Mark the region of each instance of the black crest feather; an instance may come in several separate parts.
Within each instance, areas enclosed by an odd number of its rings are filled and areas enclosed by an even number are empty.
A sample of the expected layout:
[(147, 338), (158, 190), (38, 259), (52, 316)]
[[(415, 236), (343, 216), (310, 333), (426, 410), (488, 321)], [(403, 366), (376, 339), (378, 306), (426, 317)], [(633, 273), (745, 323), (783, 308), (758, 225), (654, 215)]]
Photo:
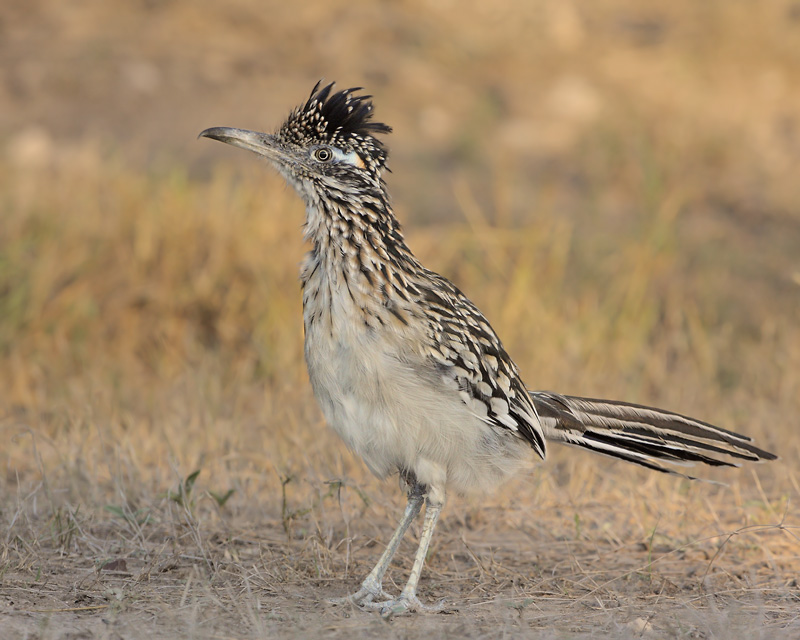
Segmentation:
[(315, 144), (329, 144), (361, 152), (370, 165), (382, 167), (385, 162), (387, 152), (382, 142), (375, 135), (391, 133), (391, 127), (383, 123), (372, 121), (374, 107), (370, 95), (353, 95), (362, 88), (358, 87), (333, 92), (334, 82), (320, 88), (320, 80), (315, 86), (305, 104), (293, 111), (279, 132), (279, 136), (287, 143), (303, 146)]
[(374, 109), (370, 95), (357, 96), (353, 94), (363, 88), (357, 87), (344, 90), (331, 94), (334, 83), (330, 83), (319, 91), (320, 81), (315, 86), (305, 106), (303, 111), (312, 110), (315, 100), (320, 106), (320, 111), (328, 126), (328, 131), (344, 136), (357, 135), (363, 136), (390, 133), (392, 128), (383, 123), (371, 121)]

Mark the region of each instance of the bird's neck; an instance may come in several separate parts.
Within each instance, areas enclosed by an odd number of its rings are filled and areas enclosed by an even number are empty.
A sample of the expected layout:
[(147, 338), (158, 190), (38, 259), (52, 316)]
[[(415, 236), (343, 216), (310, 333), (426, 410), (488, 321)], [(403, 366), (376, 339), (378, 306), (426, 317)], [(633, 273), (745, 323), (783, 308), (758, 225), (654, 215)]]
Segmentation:
[(334, 194), (325, 200), (315, 199), (307, 201), (306, 222), (304, 229), (305, 238), (312, 244), (312, 250), (302, 276), (304, 285), (311, 275), (311, 269), (321, 269), (330, 277), (343, 277), (346, 282), (357, 285), (365, 292), (385, 280), (387, 270), (412, 270), (419, 264), (406, 244), (399, 223), (393, 213), (384, 189), (377, 189), (373, 191), (357, 194)]

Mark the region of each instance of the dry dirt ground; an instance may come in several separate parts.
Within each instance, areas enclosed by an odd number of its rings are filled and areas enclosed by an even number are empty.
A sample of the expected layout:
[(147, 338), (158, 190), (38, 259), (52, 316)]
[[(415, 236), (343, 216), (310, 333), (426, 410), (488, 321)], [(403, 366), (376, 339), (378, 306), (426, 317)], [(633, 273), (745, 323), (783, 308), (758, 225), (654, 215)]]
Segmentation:
[[(794, 638), (800, 629), (795, 528), (782, 529), (778, 515), (742, 506), (712, 515), (726, 533), (716, 534), (704, 508), (729, 490), (683, 487), (684, 499), (671, 498), (679, 484), (646, 481), (641, 488), (624, 481), (625, 489), (598, 491), (601, 501), (578, 498), (578, 504), (542, 504), (543, 486), (535, 495), (525, 480), (508, 487), (508, 497), (487, 508), (455, 501), (438, 532), (420, 588), (425, 600), (445, 600), (445, 612), (383, 620), (376, 614), (324, 601), (354, 589), (390, 531), (388, 510), (365, 505), (357, 491), (341, 486), (322, 496), (311, 517), (288, 515), (285, 521), (251, 510), (246, 523), (217, 516), (196, 517), (176, 503), (160, 515), (171, 522), (101, 521), (61, 512), (62, 523), (50, 522), (51, 535), (39, 539), (18, 537), (6, 549), (7, 566), (2, 585), (4, 638), (106, 638), (355, 637), (422, 638), (432, 635), (474, 638), (517, 637), (645, 637)], [(650, 502), (671, 499), (671, 515), (682, 523), (657, 523), (649, 533), (640, 531), (641, 522), (620, 528), (634, 510), (658, 511)], [(410, 541), (403, 547), (391, 575), (400, 586), (414, 551)], [(753, 520), (776, 524), (731, 526), (729, 519), (754, 510)]]
[[(792, 1), (746, 2), (677, 0), (651, 9), (634, 0), (405, 1), (388, 3), (174, 0), (159, 2), (5, 0), (0, 7), (0, 640), (184, 638), (800, 638), (800, 484), (798, 480), (800, 393), (800, 5)], [(782, 460), (733, 470), (691, 470), (712, 484), (667, 477), (555, 446), (547, 461), (489, 498), (451, 498), (437, 530), (420, 586), (422, 601), (444, 600), (445, 612), (382, 620), (378, 614), (326, 603), (356, 588), (391, 534), (404, 503), (395, 482), (373, 480), (327, 429), (315, 405), (304, 370), (296, 266), (301, 258), (301, 203), (253, 159), (194, 137), (209, 125), (273, 128), (321, 76), (368, 87), (381, 119), (394, 126), (389, 184), (410, 243), (423, 262), (454, 280), (485, 311), (532, 386), (583, 395), (617, 398), (668, 407), (751, 435)], [(399, 591), (408, 572), (419, 528), (415, 524), (392, 566), (388, 588)]]

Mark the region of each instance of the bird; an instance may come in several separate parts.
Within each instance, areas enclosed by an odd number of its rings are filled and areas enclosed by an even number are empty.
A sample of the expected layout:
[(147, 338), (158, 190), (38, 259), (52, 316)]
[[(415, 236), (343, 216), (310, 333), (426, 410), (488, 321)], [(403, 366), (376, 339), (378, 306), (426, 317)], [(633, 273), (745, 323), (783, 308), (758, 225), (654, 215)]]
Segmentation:
[[(739, 466), (740, 461), (776, 460), (777, 456), (754, 445), (751, 438), (678, 413), (626, 402), (578, 397), (530, 389), (486, 317), (452, 282), (422, 265), (409, 248), (393, 210), (384, 176), (388, 152), (382, 137), (393, 129), (373, 119), (373, 100), (358, 87), (340, 90), (319, 80), (308, 97), (273, 134), (227, 127), (208, 128), (198, 135), (248, 150), (266, 159), (305, 202), (304, 238), (310, 246), (301, 267), (305, 359), (313, 392), (327, 423), (380, 479), (397, 473), (407, 494), (407, 506), (379, 561), (354, 593), (334, 601), (379, 610), (384, 617), (405, 613), (442, 610), (443, 604), (425, 605), (418, 596), (419, 580), (434, 530), (448, 494), (476, 494), (494, 489), (537, 458), (545, 459), (548, 441), (570, 445), (637, 464), (659, 472), (685, 475), (668, 464), (703, 463), (714, 466)], [(398, 596), (384, 592), (383, 579), (406, 531), (425, 505), (418, 548), (407, 581)]]

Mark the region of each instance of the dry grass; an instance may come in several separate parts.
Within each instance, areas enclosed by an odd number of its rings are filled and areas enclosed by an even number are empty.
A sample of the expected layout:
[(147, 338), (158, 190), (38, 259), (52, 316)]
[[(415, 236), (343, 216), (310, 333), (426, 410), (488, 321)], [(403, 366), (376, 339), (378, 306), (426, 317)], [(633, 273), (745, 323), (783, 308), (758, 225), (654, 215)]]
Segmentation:
[[(35, 83), (39, 33), (23, 25), (60, 24), (47, 72), (63, 79), (61, 114), (33, 84), (5, 95), (17, 108), (4, 114), (8, 154), (0, 162), (0, 492), (0, 636), (18, 638), (163, 637), (426, 637), (436, 633), (472, 637), (795, 637), (798, 632), (798, 497), (796, 418), (800, 413), (800, 320), (798, 195), (797, 88), (786, 80), (798, 72), (796, 8), (767, 2), (755, 13), (731, 3), (675, 3), (671, 12), (645, 13), (619, 0), (577, 8), (564, 3), (522, 3), (509, 14), (468, 5), (454, 27), (445, 25), (446, 3), (355, 10), (342, 2), (291, 17), (278, 5), (269, 24), (249, 21), (260, 12), (244, 0), (225, 10), (181, 2), (109, 17), (90, 2), (73, 15), (8, 13), (20, 26), (0, 49), (0, 55), (31, 53), (22, 82)], [(485, 501), (452, 499), (433, 544), (421, 592), (459, 607), (455, 614), (381, 621), (374, 615), (320, 604), (356, 586), (392, 530), (403, 500), (393, 483), (375, 482), (325, 427), (306, 382), (297, 277), (302, 207), (275, 177), (254, 166), (178, 169), (179, 163), (95, 150), (104, 129), (55, 143), (52, 131), (18, 130), (26, 107), (43, 122), (69, 122), (77, 104), (123, 140), (133, 129), (187, 162), (210, 148), (173, 142), (176, 129), (234, 123), (251, 108), (272, 124), (307, 90), (305, 79), (326, 62), (339, 77), (358, 72), (374, 81), (382, 117), (398, 127), (391, 185), (412, 246), (425, 263), (455, 280), (487, 313), (531, 385), (573, 393), (630, 399), (671, 407), (747, 433), (784, 458), (775, 464), (704, 474), (725, 486), (685, 482), (554, 446), (549, 462)], [(181, 23), (210, 38), (201, 69), (217, 80), (191, 75), (182, 88), (196, 97), (178, 124), (157, 110), (136, 114), (124, 97), (116, 97), (127, 126), (79, 91), (69, 61), (82, 61), (94, 88), (106, 78), (105, 58), (83, 58), (98, 45), (135, 66), (121, 74), (144, 92), (147, 76), (136, 55), (160, 70), (165, 102), (172, 100), (172, 69), (185, 70), (190, 39)], [(261, 77), (253, 90), (244, 65), (269, 41), (275, 52), (294, 51), (276, 24), (316, 33), (338, 12), (343, 28), (295, 54), (292, 79)], [(134, 18), (149, 27), (146, 49), (136, 50), (122, 27)], [(401, 583), (414, 547), (406, 541), (390, 577)], [(262, 102), (255, 95), (273, 80), (280, 90)], [(210, 101), (223, 88), (248, 99)]]

